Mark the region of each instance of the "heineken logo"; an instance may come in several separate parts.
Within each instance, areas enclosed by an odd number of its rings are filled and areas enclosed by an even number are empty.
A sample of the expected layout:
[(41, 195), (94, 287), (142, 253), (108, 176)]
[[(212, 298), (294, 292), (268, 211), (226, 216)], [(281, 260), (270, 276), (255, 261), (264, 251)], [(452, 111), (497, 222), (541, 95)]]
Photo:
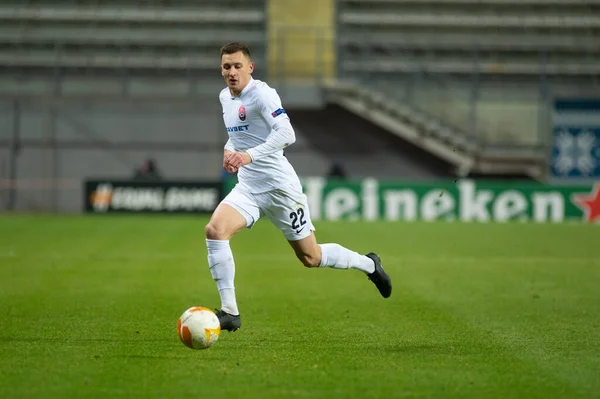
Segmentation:
[(589, 222), (600, 222), (600, 184), (593, 188), (532, 184), (481, 183), (470, 180), (460, 180), (455, 184), (445, 183), (439, 186), (435, 185), (378, 181), (374, 179), (368, 179), (358, 182), (335, 182), (320, 178), (309, 178), (304, 181), (304, 187), (311, 209), (311, 216), (316, 220), (401, 220), (405, 221), (424, 220), (453, 220), (467, 222), (505, 222), (509, 221), (560, 222), (567, 220), (577, 220)]

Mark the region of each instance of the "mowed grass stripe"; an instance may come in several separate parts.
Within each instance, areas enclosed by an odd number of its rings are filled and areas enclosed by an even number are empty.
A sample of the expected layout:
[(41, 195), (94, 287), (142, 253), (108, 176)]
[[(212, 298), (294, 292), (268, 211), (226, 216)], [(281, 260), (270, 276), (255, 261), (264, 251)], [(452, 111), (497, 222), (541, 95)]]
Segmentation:
[[(600, 315), (595, 303), (600, 299), (594, 287), (600, 283), (597, 272), (593, 270), (571, 269), (571, 273), (588, 279), (587, 284), (563, 283), (560, 272), (553, 276), (546, 265), (514, 264), (501, 269), (487, 268), (462, 268), (451, 271), (439, 265), (431, 265), (427, 275), (419, 274), (419, 270), (408, 270), (402, 288), (410, 292), (409, 296), (418, 297), (429, 302), (443, 313), (451, 314), (465, 325), (465, 330), (471, 329), (490, 345), (502, 351), (509, 357), (516, 357), (541, 378), (532, 386), (555, 386), (557, 390), (551, 397), (573, 397), (600, 390), (600, 384), (596, 377), (600, 368), (600, 344), (598, 331)], [(490, 362), (495, 362), (494, 357), (489, 357)]]
[[(206, 264), (203, 231), (207, 218), (17, 217), (0, 218), (0, 251), (11, 250), (18, 256), (0, 258), (0, 311), (4, 316), (0, 331), (0, 396), (7, 397), (168, 397), (176, 396), (305, 397), (592, 397), (598, 390), (598, 334), (595, 304), (599, 302), (597, 268), (592, 250), (594, 227), (452, 224), (318, 223), (320, 242), (337, 242), (360, 251), (379, 250), (394, 278), (394, 296), (384, 301), (359, 271), (305, 270), (295, 259), (280, 233), (264, 222), (232, 240), (238, 270), (237, 293), (245, 324), (239, 333), (223, 335), (215, 347), (203, 352), (191, 351), (178, 342), (174, 327), (179, 313), (191, 305), (218, 305), (218, 296)], [(538, 262), (555, 258), (580, 260), (566, 265), (558, 261)], [(22, 329), (34, 321), (36, 328)]]

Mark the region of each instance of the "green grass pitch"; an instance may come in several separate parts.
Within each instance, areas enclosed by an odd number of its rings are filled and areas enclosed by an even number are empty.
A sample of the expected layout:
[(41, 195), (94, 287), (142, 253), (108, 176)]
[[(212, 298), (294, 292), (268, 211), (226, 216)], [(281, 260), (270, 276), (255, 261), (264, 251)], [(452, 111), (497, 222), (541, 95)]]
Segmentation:
[(280, 233), (266, 220), (231, 240), (237, 266), (236, 289), (244, 326), (235, 333), (225, 332), (210, 350), (194, 351), (184, 346), (175, 334), (178, 315), (191, 306), (219, 307), (220, 301), (207, 266), (203, 230), (207, 218), (195, 216), (153, 217), (33, 216), (0, 215), (0, 398), (417, 398), (562, 398), (599, 397), (600, 387), (600, 226), (564, 224), (557, 225), (509, 224), (316, 222), (318, 242), (336, 242), (360, 252), (378, 251), (394, 283), (392, 298), (383, 299), (362, 272), (303, 268)]

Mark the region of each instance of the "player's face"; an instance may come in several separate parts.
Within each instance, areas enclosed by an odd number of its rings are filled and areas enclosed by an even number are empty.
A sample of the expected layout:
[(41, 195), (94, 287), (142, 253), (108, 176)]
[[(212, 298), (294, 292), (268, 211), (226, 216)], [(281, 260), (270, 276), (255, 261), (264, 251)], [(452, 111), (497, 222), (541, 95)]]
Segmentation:
[(221, 69), (222, 75), (228, 87), (233, 94), (239, 94), (246, 86), (249, 82), (254, 68), (254, 63), (240, 51), (232, 54), (223, 54), (221, 62)]

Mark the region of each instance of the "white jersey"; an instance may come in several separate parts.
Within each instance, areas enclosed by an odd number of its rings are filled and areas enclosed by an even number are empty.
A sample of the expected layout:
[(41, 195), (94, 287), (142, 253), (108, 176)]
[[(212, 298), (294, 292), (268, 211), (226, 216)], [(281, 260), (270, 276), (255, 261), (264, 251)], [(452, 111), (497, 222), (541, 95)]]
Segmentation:
[[(281, 120), (289, 118), (282, 106), (281, 101), (275, 89), (269, 87), (267, 83), (252, 78), (239, 96), (232, 96), (227, 88), (223, 89), (219, 96), (222, 106), (223, 118), (231, 143), (236, 151), (242, 152), (265, 143), (275, 124)], [(301, 190), (300, 181), (294, 169), (287, 159), (283, 154), (283, 149), (274, 153), (258, 159), (238, 169), (238, 179), (240, 186), (252, 193), (259, 193), (279, 189), (286, 189), (292, 187)]]

